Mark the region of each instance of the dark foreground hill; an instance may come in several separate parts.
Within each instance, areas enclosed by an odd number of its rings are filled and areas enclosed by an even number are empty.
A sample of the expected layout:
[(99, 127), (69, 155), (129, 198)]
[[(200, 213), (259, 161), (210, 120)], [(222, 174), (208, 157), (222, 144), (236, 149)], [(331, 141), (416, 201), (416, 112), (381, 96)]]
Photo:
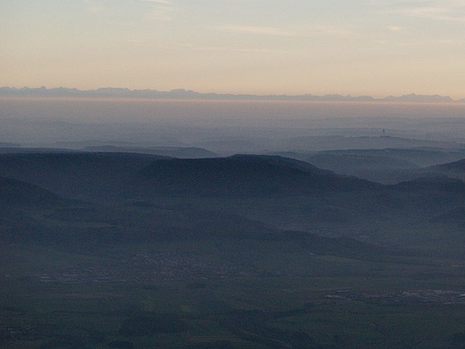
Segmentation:
[(145, 154), (119, 153), (58, 153), (48, 154), (32, 153), (30, 154), (0, 154), (0, 175), (14, 178), (35, 184), (64, 196), (89, 200), (150, 198), (157, 195), (242, 196), (270, 196), (309, 195), (334, 192), (347, 192), (377, 189), (379, 185), (352, 177), (341, 176), (300, 161), (280, 157), (260, 156), (235, 156), (227, 158), (197, 159), (173, 159)]
[(383, 249), (351, 239), (328, 238), (305, 232), (283, 231), (263, 223), (225, 212), (203, 210), (199, 208), (163, 207), (141, 205), (136, 203), (111, 207), (63, 199), (40, 187), (17, 180), (0, 177), (0, 239), (4, 242), (20, 242), (35, 245), (55, 245), (73, 249), (78, 248), (84, 249), (99, 246), (112, 246), (124, 244), (145, 244), (165, 242), (178, 243), (185, 241), (222, 241), (226, 244), (230, 241), (253, 241), (253, 244), (264, 242), (276, 247), (284, 243), (304, 247), (309, 252), (321, 255), (330, 255), (363, 258), (372, 258), (384, 253)]
[(60, 152), (58, 153), (32, 153), (0, 154), (0, 176), (10, 177), (31, 183), (67, 197), (86, 199), (94, 199), (112, 197), (128, 182), (128, 178), (132, 177), (155, 160), (163, 157), (153, 155), (143, 154), (109, 153), (79, 153)]
[[(67, 198), (125, 208), (117, 214), (101, 213), (99, 220), (84, 228), (108, 232), (100, 235), (104, 241), (114, 236), (113, 221), (104, 217), (119, 217), (116, 221), (124, 219), (138, 229), (120, 228), (141, 237), (150, 238), (203, 235), (208, 229), (214, 236), (244, 233), (249, 236), (256, 234), (244, 219), (262, 223), (274, 229), (285, 230), (306, 231), (329, 237), (346, 237), (381, 245), (419, 247), (440, 250), (426, 233), (430, 219), (463, 205), (465, 191), (463, 182), (439, 177), (413, 180), (390, 186), (378, 184), (354, 177), (338, 175), (301, 161), (275, 156), (251, 156), (239, 155), (226, 158), (198, 159), (172, 159), (143, 154), (115, 153), (60, 153), (56, 154), (0, 154), (0, 175), (27, 182)], [(61, 216), (78, 222), (80, 216), (84, 222), (89, 221), (89, 209), (56, 213), (49, 212), (51, 220)], [(460, 236), (450, 237), (445, 229), (435, 232), (447, 245), (442, 251), (460, 248)], [(140, 212), (146, 210), (153, 213), (153, 221), (142, 215), (129, 219), (133, 211)], [(198, 218), (199, 211), (208, 212), (207, 218)], [(242, 225), (244, 229), (231, 229), (236, 225)], [(230, 217), (241, 217), (238, 221)], [(189, 219), (185, 212), (191, 212)]]
[(307, 195), (320, 193), (361, 191), (376, 189), (379, 185), (353, 177), (340, 176), (329, 171), (323, 170), (304, 162), (275, 156), (256, 156), (238, 155), (227, 158), (184, 160), (177, 159), (157, 160), (140, 172), (152, 192), (175, 195), (189, 195), (212, 196), (224, 195), (241, 196), (252, 196)]
[(19, 207), (48, 207), (60, 204), (64, 204), (66, 201), (54, 194), (37, 186), (10, 178), (0, 177), (0, 206)]

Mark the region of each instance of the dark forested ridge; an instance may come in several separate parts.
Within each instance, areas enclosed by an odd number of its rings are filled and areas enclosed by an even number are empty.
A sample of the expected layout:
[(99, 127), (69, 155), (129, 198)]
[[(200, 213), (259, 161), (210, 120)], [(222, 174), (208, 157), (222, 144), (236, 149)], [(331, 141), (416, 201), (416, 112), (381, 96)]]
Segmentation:
[(354, 178), (337, 175), (329, 171), (322, 170), (307, 163), (280, 157), (238, 155), (233, 157), (198, 160), (157, 160), (140, 172), (154, 186), (154, 190), (172, 194), (213, 195), (242, 195), (246, 196), (305, 195), (328, 192), (366, 190), (377, 188), (376, 184)]
[(58, 196), (46, 190), (34, 185), (10, 178), (0, 177), (0, 205), (5, 206), (24, 206), (28, 207), (33, 206), (48, 206), (66, 202)]

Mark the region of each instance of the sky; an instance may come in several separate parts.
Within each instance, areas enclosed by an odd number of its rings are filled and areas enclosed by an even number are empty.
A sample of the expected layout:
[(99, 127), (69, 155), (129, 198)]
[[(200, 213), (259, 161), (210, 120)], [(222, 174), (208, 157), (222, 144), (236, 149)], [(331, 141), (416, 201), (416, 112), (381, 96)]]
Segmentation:
[(409, 93), (450, 95), (455, 98), (465, 98), (465, 0), (187, 0), (0, 0), (0, 86), (23, 87), (74, 87), (84, 89), (107, 87), (148, 88), (162, 90), (183, 88), (206, 92), (269, 94), (341, 94), (383, 96)]

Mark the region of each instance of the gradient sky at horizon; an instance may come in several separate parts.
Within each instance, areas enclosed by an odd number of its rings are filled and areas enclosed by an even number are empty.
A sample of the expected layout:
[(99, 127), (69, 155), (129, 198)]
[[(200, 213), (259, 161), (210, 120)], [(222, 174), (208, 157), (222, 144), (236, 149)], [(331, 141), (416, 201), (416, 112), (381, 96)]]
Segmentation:
[(0, 86), (32, 86), (93, 88), (106, 87), (150, 88), (163, 90), (186, 88), (204, 92), (314, 94), (332, 93), (381, 96), (411, 93), (448, 95), (461, 98), (465, 97), (465, 0), (287, 0), (39, 0), (0, 0)]

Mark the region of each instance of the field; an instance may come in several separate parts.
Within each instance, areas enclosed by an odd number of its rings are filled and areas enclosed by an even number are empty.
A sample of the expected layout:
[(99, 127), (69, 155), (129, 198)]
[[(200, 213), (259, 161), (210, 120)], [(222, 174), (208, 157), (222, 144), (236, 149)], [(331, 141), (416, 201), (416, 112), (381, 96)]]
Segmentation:
[(202, 244), (201, 249), (196, 241), (182, 243), (164, 242), (148, 245), (136, 245), (89, 252), (47, 247), (28, 247), (15, 244), (3, 247), (1, 262), (1, 307), (0, 330), (3, 348), (286, 348), (460, 348), (465, 346), (465, 266), (452, 260), (437, 260), (401, 257), (378, 261), (318, 255), (306, 252), (303, 248), (274, 242), (255, 244), (248, 242), (219, 240)]

